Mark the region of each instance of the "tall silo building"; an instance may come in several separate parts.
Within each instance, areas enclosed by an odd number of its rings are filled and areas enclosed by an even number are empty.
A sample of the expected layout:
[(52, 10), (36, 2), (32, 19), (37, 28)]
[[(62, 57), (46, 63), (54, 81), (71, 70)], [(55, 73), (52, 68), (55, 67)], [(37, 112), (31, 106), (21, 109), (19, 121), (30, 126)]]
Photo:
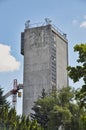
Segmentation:
[(21, 54), (24, 55), (24, 77), (23, 81), (24, 85), (23, 92), (23, 114), (26, 115), (31, 112), (31, 107), (33, 106), (34, 100), (35, 102), (40, 95), (41, 95), (42, 89), (44, 89), (47, 91), (49, 91), (55, 87), (60, 90), (63, 86), (64, 87), (68, 86), (68, 82), (67, 71), (66, 69), (68, 64), (68, 41), (66, 37), (66, 34), (63, 33), (57, 29), (52, 24), (48, 23), (46, 25), (33, 27), (29, 26), (28, 22), (25, 27), (24, 32), (21, 33)]

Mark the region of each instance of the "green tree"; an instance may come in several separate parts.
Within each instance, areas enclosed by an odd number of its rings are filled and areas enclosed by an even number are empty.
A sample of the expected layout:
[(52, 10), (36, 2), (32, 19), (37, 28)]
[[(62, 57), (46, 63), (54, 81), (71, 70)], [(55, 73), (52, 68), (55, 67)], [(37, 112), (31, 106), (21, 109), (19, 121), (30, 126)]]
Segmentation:
[[(4, 97), (3, 95), (3, 91), (0, 87), (0, 130), (41, 130), (40, 125), (39, 127), (36, 120), (33, 121), (29, 120), (29, 116), (26, 116), (28, 117), (21, 115), (23, 116), (18, 116), (16, 112), (15, 108), (10, 108), (9, 104), (8, 103)], [(42, 98), (43, 98), (45, 94), (44, 95), (44, 91), (43, 89)]]
[(9, 103), (8, 103), (3, 95), (3, 91), (4, 92), (2, 88), (0, 88), (0, 126), (4, 127), (7, 122), (8, 118), (7, 120), (8, 115)]
[(74, 103), (75, 91), (76, 90), (69, 88), (71, 87), (66, 87), (57, 92), (56, 90), (51, 92), (51, 93), (46, 95), (44, 98), (39, 98), (36, 103), (35, 101), (34, 107), (33, 111), (34, 109), (35, 114), (32, 115), (32, 118), (37, 120), (37, 121), (40, 125), (43, 128), (47, 130), (52, 130), (52, 129), (56, 130), (57, 129), (61, 126), (65, 128), (65, 130), (69, 130), (71, 127), (71, 130), (76, 130), (76, 126), (78, 129), (79, 130), (79, 122), (80, 114), (79, 107), (77, 103)]
[(80, 79), (83, 79), (83, 85), (78, 87), (81, 87), (81, 89), (77, 91), (76, 97), (80, 103), (81, 108), (82, 107), (86, 107), (86, 44), (76, 44), (74, 47), (74, 52), (78, 52), (78, 60), (77, 58), (78, 65), (74, 67), (68, 66), (67, 70), (68, 68), (68, 74), (70, 78), (75, 82), (73, 83), (80, 81)]
[(0, 109), (3, 105), (7, 105), (8, 103), (3, 95), (3, 91), (4, 92), (2, 88), (0, 86)]
[(71, 119), (72, 115), (70, 111), (67, 107), (63, 107), (56, 105), (56, 107), (55, 105), (53, 109), (50, 113), (49, 116), (49, 120), (50, 120), (48, 124), (49, 126), (48, 125), (49, 130), (55, 129), (53, 130), (55, 130), (59, 128), (61, 125), (64, 129), (65, 127), (65, 126), (69, 124), (71, 121)]
[(86, 130), (86, 112), (82, 114), (80, 120), (80, 122), (81, 130)]
[(16, 130), (17, 124), (17, 120), (18, 122), (17, 117), (17, 116), (15, 108), (11, 108), (8, 113), (8, 122), (7, 122), (9, 127), (11, 127), (11, 129)]
[(2, 106), (0, 110), (0, 125), (3, 127), (7, 127), (8, 123), (7, 124), (8, 120), (8, 108), (9, 110), (8, 106)]

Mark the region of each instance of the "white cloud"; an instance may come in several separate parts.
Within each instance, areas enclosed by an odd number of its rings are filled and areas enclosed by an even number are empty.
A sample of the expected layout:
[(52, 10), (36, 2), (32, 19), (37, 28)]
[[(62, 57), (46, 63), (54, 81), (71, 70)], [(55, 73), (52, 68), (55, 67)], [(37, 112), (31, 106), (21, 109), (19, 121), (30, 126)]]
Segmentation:
[(84, 27), (82, 28), (86, 28), (86, 21), (83, 21), (80, 25), (81, 28)]
[(11, 50), (10, 46), (2, 44), (0, 44), (0, 72), (4, 72), (7, 71), (5, 72), (10, 71), (18, 70), (20, 65), (20, 62), (15, 59), (16, 58), (12, 56), (10, 52)]

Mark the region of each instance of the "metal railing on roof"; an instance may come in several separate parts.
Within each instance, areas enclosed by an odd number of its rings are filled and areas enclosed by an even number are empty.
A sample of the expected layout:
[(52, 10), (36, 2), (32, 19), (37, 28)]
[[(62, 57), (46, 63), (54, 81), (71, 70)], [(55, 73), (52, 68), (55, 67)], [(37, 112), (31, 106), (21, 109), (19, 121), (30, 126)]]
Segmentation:
[(51, 20), (49, 18), (45, 18), (45, 22), (44, 23), (42, 22), (31, 24), (30, 25), (30, 20), (27, 20), (25, 23), (25, 29), (27, 29), (37, 27), (49, 25), (53, 25), (51, 26), (55, 29), (53, 30), (57, 30), (55, 31), (58, 32), (63, 38), (67, 40), (67, 34), (65, 33), (62, 32), (64, 31), (61, 31), (58, 27), (53, 24), (51, 24)]
[(52, 28), (53, 26), (54, 30), (56, 30), (56, 32), (57, 32), (63, 37), (66, 39), (67, 39), (67, 34), (62, 32), (58, 27), (53, 24), (52, 23)]

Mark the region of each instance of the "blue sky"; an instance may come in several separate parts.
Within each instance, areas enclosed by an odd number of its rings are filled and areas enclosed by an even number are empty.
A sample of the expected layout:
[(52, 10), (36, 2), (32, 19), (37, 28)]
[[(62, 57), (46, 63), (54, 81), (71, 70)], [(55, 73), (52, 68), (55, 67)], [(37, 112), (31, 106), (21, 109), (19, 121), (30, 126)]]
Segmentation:
[[(86, 0), (0, 0), (0, 83), (1, 87), (3, 87), (5, 92), (9, 91), (12, 87), (13, 83), (13, 79), (17, 78), (18, 79), (18, 83), (22, 83), (23, 81), (23, 57), (20, 53), (20, 48), (21, 38), (20, 40), (21, 32), (24, 30), (26, 21), (29, 20), (31, 21), (31, 24), (38, 23), (42, 22), (43, 24), (45, 18), (50, 18), (48, 19), (52, 20), (52, 24), (56, 25), (59, 28), (65, 33), (67, 34), (68, 41), (69, 61), (69, 65), (76, 65), (76, 62), (75, 62), (77, 55), (73, 52), (73, 48), (76, 43), (86, 43)], [(18, 113), (21, 113), (22, 108), (21, 110), (22, 100), (20, 99), (17, 107), (18, 111)], [(74, 85), (70, 80), (70, 86), (74, 86), (77, 87), (77, 84)]]

